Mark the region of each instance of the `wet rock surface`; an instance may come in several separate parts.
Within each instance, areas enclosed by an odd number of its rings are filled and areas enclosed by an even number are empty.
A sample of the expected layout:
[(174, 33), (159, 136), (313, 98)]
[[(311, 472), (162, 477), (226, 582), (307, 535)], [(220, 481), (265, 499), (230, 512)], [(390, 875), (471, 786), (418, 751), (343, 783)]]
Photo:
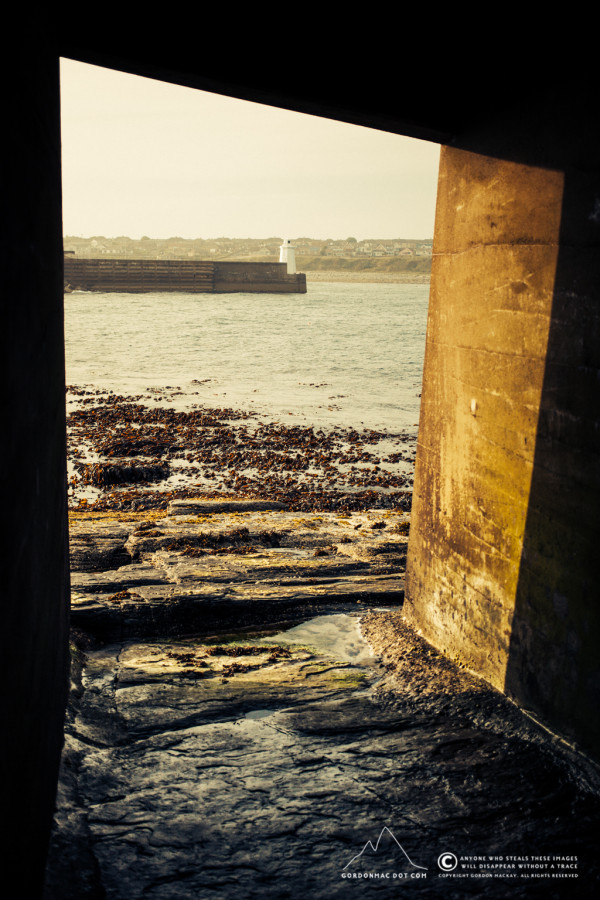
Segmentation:
[[(400, 888), (422, 897), (546, 897), (593, 896), (599, 873), (594, 836), (600, 813), (588, 774), (577, 768), (497, 693), (438, 657), (402, 622), (399, 612), (371, 612), (361, 626), (375, 641), (393, 631), (400, 645), (402, 661), (388, 648), (375, 657), (358, 635), (359, 613), (330, 614), (280, 633), (115, 643), (82, 655), (69, 722), (47, 890), (47, 897), (165, 898), (343, 896), (352, 893), (395, 896)], [(452, 880), (437, 864), (446, 852), (461, 858), (577, 858), (577, 870), (566, 860), (550, 879), (537, 877), (542, 869), (518, 870), (516, 862), (477, 864)], [(558, 877), (578, 873), (577, 881)], [(430, 670), (424, 691), (423, 672)]]
[(213, 628), (256, 624), (315, 614), (341, 602), (398, 604), (403, 598), (408, 519), (402, 511), (368, 511), (345, 514), (330, 513), (297, 515), (275, 505), (238, 501), (213, 503), (194, 498), (170, 505), (167, 515), (153, 517), (80, 514), (71, 523), (72, 573), (72, 621), (75, 627), (91, 632), (104, 641), (154, 635), (191, 633)]
[(173, 504), (166, 514), (77, 515), (72, 521), (73, 585), (73, 681), (45, 900), (251, 898), (393, 896), (408, 889), (413, 897), (593, 897), (600, 885), (595, 836), (600, 822), (597, 770), (543, 732), (500, 694), (438, 654), (405, 624), (395, 602), (401, 597), (408, 519), (401, 511), (305, 514), (240, 505), (216, 508), (198, 498)]

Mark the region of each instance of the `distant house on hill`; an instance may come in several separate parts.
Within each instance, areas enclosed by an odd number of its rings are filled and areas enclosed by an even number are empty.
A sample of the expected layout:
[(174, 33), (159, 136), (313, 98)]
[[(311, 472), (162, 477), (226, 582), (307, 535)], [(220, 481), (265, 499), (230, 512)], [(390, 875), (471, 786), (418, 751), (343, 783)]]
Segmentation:
[(355, 251), (355, 244), (347, 241), (338, 241), (328, 247), (328, 255), (343, 257), (354, 255)]

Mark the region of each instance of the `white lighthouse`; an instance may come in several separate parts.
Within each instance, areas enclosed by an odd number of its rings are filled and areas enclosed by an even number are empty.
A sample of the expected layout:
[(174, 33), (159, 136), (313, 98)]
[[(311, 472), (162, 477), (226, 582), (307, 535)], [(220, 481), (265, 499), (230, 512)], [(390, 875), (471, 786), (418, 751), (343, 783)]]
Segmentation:
[(280, 255), (279, 259), (280, 263), (287, 263), (287, 274), (296, 274), (295, 248), (290, 239), (284, 239), (284, 240), (280, 248)]

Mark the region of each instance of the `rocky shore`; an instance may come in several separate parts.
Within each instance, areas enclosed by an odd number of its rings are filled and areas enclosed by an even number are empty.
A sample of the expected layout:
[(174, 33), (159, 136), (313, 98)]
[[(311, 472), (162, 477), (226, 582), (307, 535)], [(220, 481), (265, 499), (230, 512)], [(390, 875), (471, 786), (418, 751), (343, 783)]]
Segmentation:
[[(71, 500), (72, 688), (44, 900), (151, 900), (341, 898), (356, 890), (365, 897), (397, 896), (399, 886), (425, 898), (596, 897), (600, 882), (595, 835), (600, 825), (599, 778), (596, 768), (542, 730), (499, 693), (436, 652), (402, 620), (405, 563), (409, 532), (413, 439), (401, 434), (390, 450), (390, 435), (266, 426), (235, 410), (178, 410), (140, 404), (139, 399), (80, 393), (70, 421)], [(457, 859), (451, 878), (439, 860)], [(177, 467), (184, 486), (172, 482)]]
[(292, 621), (335, 608), (341, 603), (364, 604), (374, 602), (397, 605), (403, 601), (405, 560), (408, 535), (408, 518), (403, 512), (369, 511), (350, 513), (299, 514), (286, 510), (282, 504), (253, 501), (211, 501), (192, 499), (173, 501), (166, 512), (149, 517), (141, 511), (124, 518), (117, 513), (81, 513), (72, 517), (70, 532), (71, 554), (72, 623), (76, 627), (106, 641), (171, 634), (194, 633)]
[(71, 386), (68, 443), (70, 471), (70, 534), (73, 625), (104, 640), (192, 632), (243, 624), (256, 625), (314, 614), (340, 602), (402, 603), (411, 496), (415, 435), (339, 428), (328, 430), (260, 421), (242, 410), (201, 407), (178, 409), (170, 407), (177, 390), (146, 396), (122, 396)]
[(334, 428), (326, 431), (309, 426), (263, 421), (247, 411), (199, 405), (179, 410), (172, 405), (178, 394), (176, 389), (153, 394), (126, 396), (83, 387), (69, 386), (68, 431), (69, 489), (71, 508), (118, 509), (166, 508), (172, 500), (202, 494), (206, 497), (259, 499), (281, 502), (292, 511), (357, 511), (374, 508), (409, 510), (411, 501), (413, 467), (416, 443), (416, 430), (393, 434), (370, 429)]
[[(72, 689), (44, 900), (196, 900), (200, 898), (343, 898), (360, 883), (360, 896), (395, 896), (399, 878), (426, 898), (487, 897), (593, 897), (600, 882), (594, 835), (600, 823), (597, 773), (533, 724), (500, 694), (438, 654), (401, 619), (409, 515), (401, 510), (297, 513), (273, 501), (205, 499), (172, 500), (166, 509), (72, 511)], [(459, 858), (482, 858), (488, 864), (460, 869), (450, 882), (437, 862), (448, 850)], [(553, 859), (517, 870), (515, 864), (489, 862), (493, 859)]]

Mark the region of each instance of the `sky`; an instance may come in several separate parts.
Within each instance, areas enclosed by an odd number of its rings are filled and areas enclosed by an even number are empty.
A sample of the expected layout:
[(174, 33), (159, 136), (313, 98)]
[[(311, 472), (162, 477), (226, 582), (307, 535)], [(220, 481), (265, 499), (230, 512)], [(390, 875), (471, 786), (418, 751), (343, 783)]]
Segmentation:
[(61, 65), (62, 161), (63, 173), (63, 231), (65, 235), (102, 236), (213, 238), (311, 237), (317, 239), (432, 238), (440, 145), (227, 97), (63, 59)]

